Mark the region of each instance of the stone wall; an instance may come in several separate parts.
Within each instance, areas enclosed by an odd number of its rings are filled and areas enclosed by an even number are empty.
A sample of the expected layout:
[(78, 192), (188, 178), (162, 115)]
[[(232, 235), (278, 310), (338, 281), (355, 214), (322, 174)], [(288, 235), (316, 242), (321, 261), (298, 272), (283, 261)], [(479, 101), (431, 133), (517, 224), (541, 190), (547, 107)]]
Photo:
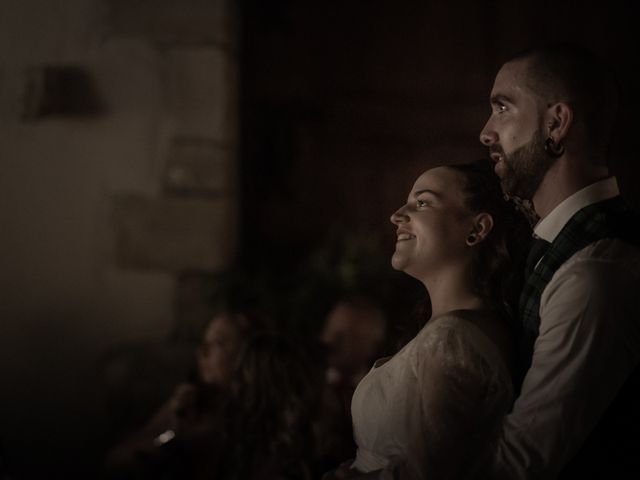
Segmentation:
[[(68, 474), (90, 478), (113, 428), (111, 410), (115, 405), (130, 409), (160, 401), (172, 382), (186, 374), (191, 344), (167, 341), (176, 330), (176, 296), (185, 272), (215, 271), (234, 262), (237, 234), (237, 19), (233, 1), (0, 0), (0, 218), (1, 292), (0, 365), (3, 393), (0, 399), (0, 438), (8, 464), (20, 478), (51, 478)], [(138, 395), (127, 404), (116, 390), (135, 380)], [(190, 307), (201, 318), (207, 311)]]

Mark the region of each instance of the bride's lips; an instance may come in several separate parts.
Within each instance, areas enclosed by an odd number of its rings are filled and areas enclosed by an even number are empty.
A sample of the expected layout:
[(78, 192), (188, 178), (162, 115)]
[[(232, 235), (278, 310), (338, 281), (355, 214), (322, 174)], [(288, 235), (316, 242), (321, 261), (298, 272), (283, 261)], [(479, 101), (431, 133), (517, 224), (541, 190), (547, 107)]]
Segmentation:
[(412, 234), (408, 231), (403, 229), (398, 229), (396, 233), (397, 235), (397, 242), (411, 240), (417, 238)]

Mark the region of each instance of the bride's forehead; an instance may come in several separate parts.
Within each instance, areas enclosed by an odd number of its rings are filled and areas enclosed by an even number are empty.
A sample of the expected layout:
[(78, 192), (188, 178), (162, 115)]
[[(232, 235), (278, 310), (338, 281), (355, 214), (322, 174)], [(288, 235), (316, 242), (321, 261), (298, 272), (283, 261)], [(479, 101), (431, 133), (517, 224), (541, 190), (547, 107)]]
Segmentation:
[(457, 172), (445, 166), (441, 166), (430, 169), (422, 173), (417, 179), (414, 184), (412, 191), (417, 191), (421, 189), (439, 190), (442, 191), (461, 190), (462, 183)]

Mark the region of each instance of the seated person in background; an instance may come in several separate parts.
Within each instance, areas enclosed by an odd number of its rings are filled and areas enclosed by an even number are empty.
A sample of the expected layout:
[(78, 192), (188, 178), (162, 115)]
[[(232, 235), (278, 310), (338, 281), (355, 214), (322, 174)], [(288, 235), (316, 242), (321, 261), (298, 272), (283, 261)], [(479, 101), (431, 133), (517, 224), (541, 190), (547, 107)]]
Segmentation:
[(383, 310), (371, 300), (363, 296), (345, 297), (336, 302), (326, 318), (320, 340), (326, 350), (326, 362), (325, 383), (322, 406), (316, 428), (319, 455), (325, 471), (343, 460), (354, 456), (356, 447), (353, 437), (351, 414), (351, 399), (356, 386), (369, 370), (374, 360), (382, 354), (387, 324)]
[(371, 367), (372, 361), (379, 356), (385, 338), (386, 326), (386, 319), (383, 310), (373, 302), (365, 297), (345, 298), (337, 302), (328, 315), (321, 336), (321, 341), (326, 347), (328, 352), (327, 361), (328, 365), (327, 374), (327, 383), (332, 384), (348, 384), (355, 387), (366, 374)]
[(111, 477), (122, 478), (149, 478), (153, 476), (153, 472), (167, 461), (167, 446), (179, 444), (182, 451), (189, 450), (203, 438), (207, 437), (209, 427), (215, 416), (220, 414), (221, 407), (225, 400), (238, 359), (250, 330), (256, 326), (243, 312), (221, 311), (213, 316), (205, 329), (202, 341), (197, 350), (197, 373), (192, 381), (181, 384), (176, 387), (173, 394), (151, 418), (145, 426), (132, 434), (108, 453), (106, 461), (106, 467)]
[(322, 388), (322, 378), (320, 368), (303, 348), (282, 336), (264, 333), (254, 336), (247, 342), (231, 387), (231, 398), (225, 415), (218, 427), (218, 435), (212, 437), (210, 452), (220, 451), (219, 461), (212, 469), (208, 478), (220, 480), (242, 479), (247, 480), (270, 480), (291, 479), (310, 480), (315, 453), (312, 423), (316, 413)]

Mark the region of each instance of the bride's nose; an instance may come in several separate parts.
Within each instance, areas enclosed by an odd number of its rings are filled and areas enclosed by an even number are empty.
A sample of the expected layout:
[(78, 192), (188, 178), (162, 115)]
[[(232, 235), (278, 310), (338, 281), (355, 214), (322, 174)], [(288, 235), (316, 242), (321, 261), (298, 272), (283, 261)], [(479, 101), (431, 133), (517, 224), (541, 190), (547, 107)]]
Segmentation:
[(406, 207), (406, 205), (405, 205), (392, 214), (390, 218), (391, 223), (397, 225), (408, 222), (408, 216), (405, 211)]

